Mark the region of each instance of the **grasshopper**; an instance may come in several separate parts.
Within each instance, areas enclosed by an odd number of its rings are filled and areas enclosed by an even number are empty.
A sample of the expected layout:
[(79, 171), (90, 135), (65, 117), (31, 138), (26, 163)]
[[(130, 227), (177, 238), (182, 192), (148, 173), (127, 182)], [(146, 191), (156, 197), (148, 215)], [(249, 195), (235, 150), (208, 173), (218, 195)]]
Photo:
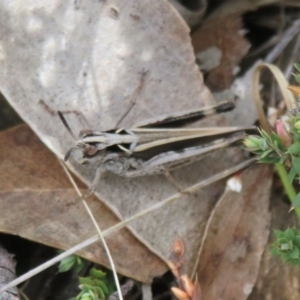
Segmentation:
[[(120, 128), (108, 131), (85, 130), (81, 132), (79, 138), (71, 149), (65, 154), (65, 161), (68, 159), (72, 151), (77, 148), (81, 148), (85, 157), (93, 156), (100, 151), (116, 145), (120, 149), (129, 155), (135, 152), (141, 152), (162, 146), (187, 140), (193, 140), (206, 137), (217, 136), (228, 134), (249, 129), (249, 127), (219, 127), (197, 128), (161, 128), (179, 122), (189, 122), (202, 119), (207, 116), (218, 113), (229, 111), (235, 107), (233, 102), (223, 102), (215, 106), (206, 107), (197, 111), (196, 110), (176, 113), (171, 116), (163, 116), (143, 122), (129, 129)], [(58, 111), (59, 116), (63, 123), (75, 140), (74, 135), (64, 117), (62, 112)]]
[[(121, 128), (107, 131), (87, 130), (82, 131), (79, 138), (71, 149), (65, 155), (65, 161), (69, 159), (71, 152), (75, 149), (81, 149), (86, 162), (92, 162), (93, 158), (97, 157), (98, 168), (96, 176), (90, 188), (90, 192), (94, 191), (103, 173), (109, 171), (124, 177), (134, 177), (164, 173), (174, 186), (181, 191), (173, 181), (168, 172), (173, 170), (192, 163), (200, 159), (206, 154), (214, 150), (234, 144), (245, 137), (244, 131), (248, 129), (254, 129), (254, 127), (218, 127), (196, 128), (163, 128), (166, 126), (198, 120), (213, 114), (232, 110), (236, 106), (231, 102), (223, 102), (215, 106), (205, 107), (197, 111), (189, 111), (176, 113), (171, 116), (163, 116), (141, 123), (137, 126), (127, 129)], [(74, 138), (74, 135), (64, 117), (63, 112), (58, 112), (60, 118), (67, 129)]]

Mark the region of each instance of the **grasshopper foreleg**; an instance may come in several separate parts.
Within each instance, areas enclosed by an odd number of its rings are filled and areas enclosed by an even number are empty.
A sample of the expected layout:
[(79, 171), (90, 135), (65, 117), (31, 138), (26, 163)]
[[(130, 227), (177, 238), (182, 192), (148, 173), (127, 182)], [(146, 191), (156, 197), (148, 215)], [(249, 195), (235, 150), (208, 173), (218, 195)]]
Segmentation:
[[(133, 153), (136, 147), (137, 143), (138, 142), (132, 142), (129, 147), (129, 149), (128, 149), (121, 145), (117, 145), (119, 146), (117, 147), (126, 153), (129, 154), (129, 155)], [(116, 129), (116, 134), (118, 134), (123, 131), (124, 131), (128, 134), (133, 135), (131, 136), (135, 136), (137, 135), (130, 130), (122, 128), (121, 128), (117, 130)]]
[[(63, 115), (68, 114), (75, 114), (78, 118), (80, 122), (83, 126), (83, 127), (88, 128), (85, 130), (90, 130), (91, 127), (89, 123), (82, 112), (81, 111), (73, 110), (62, 110), (60, 111)], [(51, 115), (58, 115), (58, 110), (55, 110), (51, 108), (48, 104), (46, 104), (44, 100), (40, 99), (39, 102)]]

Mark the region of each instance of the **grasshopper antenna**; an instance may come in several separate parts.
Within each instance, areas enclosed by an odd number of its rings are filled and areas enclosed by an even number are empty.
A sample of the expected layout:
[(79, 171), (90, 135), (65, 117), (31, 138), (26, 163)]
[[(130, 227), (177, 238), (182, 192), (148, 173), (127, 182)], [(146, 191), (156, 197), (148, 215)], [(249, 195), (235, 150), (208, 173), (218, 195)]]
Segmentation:
[(75, 136), (67, 122), (61, 111), (58, 111), (58, 114), (62, 122), (70, 134), (73, 138), (75, 140), (76, 140)]
[[(70, 127), (61, 111), (59, 111), (57, 112), (62, 122), (74, 140), (76, 140), (75, 136)], [(69, 158), (73, 149), (74, 148), (72, 148), (68, 150), (64, 158), (64, 161), (67, 161)]]
[(68, 160), (70, 156), (72, 151), (73, 151), (74, 148), (70, 148), (65, 155), (64, 160), (65, 161), (67, 161)]

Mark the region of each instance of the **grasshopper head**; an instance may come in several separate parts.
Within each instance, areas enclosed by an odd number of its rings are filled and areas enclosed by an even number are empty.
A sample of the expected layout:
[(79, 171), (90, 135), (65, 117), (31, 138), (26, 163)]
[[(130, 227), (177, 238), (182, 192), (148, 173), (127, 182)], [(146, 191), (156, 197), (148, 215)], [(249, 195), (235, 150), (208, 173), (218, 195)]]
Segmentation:
[(107, 138), (105, 133), (97, 132), (89, 130), (85, 130), (87, 131), (81, 132), (80, 138), (77, 143), (75, 147), (82, 148), (83, 148), (83, 154), (86, 156), (93, 156), (97, 151), (105, 149), (108, 147)]
[[(75, 146), (69, 149), (65, 155), (64, 160), (64, 162), (68, 160), (73, 150), (77, 148), (82, 148), (84, 156), (93, 156), (99, 149), (99, 147), (95, 146), (88, 138), (93, 136), (93, 132), (90, 130), (84, 130), (80, 132), (79, 136), (79, 140), (77, 141)], [(68, 131), (73, 138), (75, 140), (76, 140), (75, 136), (68, 124), (62, 113), (58, 110), (58, 114), (61, 120)]]

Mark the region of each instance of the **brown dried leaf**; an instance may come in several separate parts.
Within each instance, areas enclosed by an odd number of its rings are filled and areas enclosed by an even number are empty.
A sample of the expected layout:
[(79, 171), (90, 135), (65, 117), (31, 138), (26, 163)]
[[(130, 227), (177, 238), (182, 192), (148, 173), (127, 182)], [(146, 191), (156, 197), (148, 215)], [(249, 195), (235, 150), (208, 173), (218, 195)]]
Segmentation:
[[(2, 147), (0, 153), (0, 231), (16, 235), (60, 249), (68, 249), (96, 234), (95, 228), (81, 202), (74, 203), (78, 197), (55, 156), (44, 146), (26, 124), (0, 133), (0, 143)], [(152, 253), (127, 230), (124, 229), (107, 238), (107, 242), (119, 273), (123, 274), (141, 281), (150, 282), (153, 277), (159, 275), (165, 271), (167, 267), (156, 255)], [(111, 211), (94, 197), (87, 200), (87, 201), (101, 229), (105, 229), (115, 224), (119, 221)], [(80, 255), (95, 262), (109, 266), (107, 258), (100, 241), (80, 251)]]
[(214, 91), (221, 91), (230, 87), (233, 81), (236, 67), (249, 50), (250, 46), (241, 32), (242, 26), (241, 16), (236, 14), (229, 15), (215, 15), (207, 20), (203, 24), (192, 36), (192, 42), (200, 64), (205, 64), (209, 61), (215, 61), (212, 65), (206, 67), (210, 70), (207, 80), (207, 85)]
[[(0, 247), (0, 288), (1, 288), (16, 278), (15, 272), (16, 262), (14, 258), (14, 255), (9, 253), (8, 252), (1, 244)], [(20, 300), (19, 295), (17, 287), (14, 287), (9, 289), (5, 292), (1, 294), (1, 298), (5, 300)]]
[(188, 295), (182, 290), (176, 287), (172, 287), (171, 289), (174, 294), (178, 300), (188, 300), (190, 299)]
[(210, 72), (207, 79), (207, 84), (213, 92), (220, 92), (230, 87), (237, 71), (237, 67), (239, 63), (249, 50), (250, 45), (244, 37), (245, 31), (244, 32), (241, 16), (245, 13), (257, 9), (262, 6), (280, 2), (279, 0), (260, 0), (256, 1), (240, 0), (228, 0), (219, 5), (217, 9), (211, 14), (201, 26), (192, 36), (193, 43), (196, 54), (203, 69)]
[(198, 268), (198, 276), (204, 299), (246, 299), (251, 292), (256, 280), (259, 269), (261, 259), (268, 238), (270, 227), (270, 219), (271, 215), (269, 210), (270, 188), (272, 180), (272, 167), (259, 165), (253, 167), (242, 174), (243, 191), (239, 193), (229, 191), (225, 192), (216, 208), (216, 212), (210, 226)]
[[(130, 127), (139, 122), (154, 116), (211, 105), (213, 100), (209, 90), (205, 87), (197, 66), (190, 42), (189, 30), (174, 8), (167, 1), (125, 0), (68, 2), (47, 0), (43, 1), (33, 0), (29, 3), (11, 0), (8, 5), (0, 7), (0, 27), (1, 41), (0, 80), (1, 90), (11, 104), (47, 146), (61, 158), (74, 142), (59, 120), (58, 116), (51, 116), (38, 101), (42, 99), (54, 109), (72, 109), (82, 111), (93, 129), (104, 130), (113, 128), (118, 120), (130, 106), (131, 98), (139, 83), (142, 71), (148, 71), (144, 86), (138, 96), (137, 103), (120, 125), (122, 127)], [(197, 256), (201, 236), (211, 209), (223, 189), (222, 182), (200, 191), (197, 197), (182, 197), (166, 207), (131, 223), (131, 229), (138, 238), (162, 259), (167, 259), (170, 246), (180, 232), (185, 239), (187, 246), (186, 265), (190, 271)], [(175, 193), (174, 189), (163, 175), (129, 179), (106, 173), (103, 177), (97, 189), (98, 197), (121, 219), (125, 219), (157, 203)], [(240, 161), (241, 157), (238, 151), (232, 150), (228, 153), (222, 151), (209, 158), (172, 174), (183, 188), (195, 183)], [(70, 167), (88, 186), (93, 181), (98, 164), (83, 165), (74, 159), (70, 163)], [(67, 120), (76, 134), (84, 128), (75, 115), (68, 115)], [(73, 220), (73, 211), (65, 209), (66, 219)], [(123, 265), (123, 272), (133, 277), (137, 276)], [(134, 256), (134, 252), (129, 246), (126, 251)], [(43, 211), (45, 219), (48, 211)], [(46, 168), (52, 174), (51, 167)], [(118, 259), (123, 259), (123, 253)], [(117, 238), (115, 242), (120, 246)], [(39, 181), (44, 182), (41, 176)]]
[(200, 300), (204, 299), (202, 297), (202, 293), (201, 289), (197, 276), (196, 277), (196, 278), (194, 282), (194, 294), (192, 298), (192, 300)]
[(194, 284), (189, 277), (185, 274), (183, 276), (182, 274), (180, 281), (182, 285), (183, 289), (189, 296), (191, 299), (193, 296), (195, 291), (194, 290)]

